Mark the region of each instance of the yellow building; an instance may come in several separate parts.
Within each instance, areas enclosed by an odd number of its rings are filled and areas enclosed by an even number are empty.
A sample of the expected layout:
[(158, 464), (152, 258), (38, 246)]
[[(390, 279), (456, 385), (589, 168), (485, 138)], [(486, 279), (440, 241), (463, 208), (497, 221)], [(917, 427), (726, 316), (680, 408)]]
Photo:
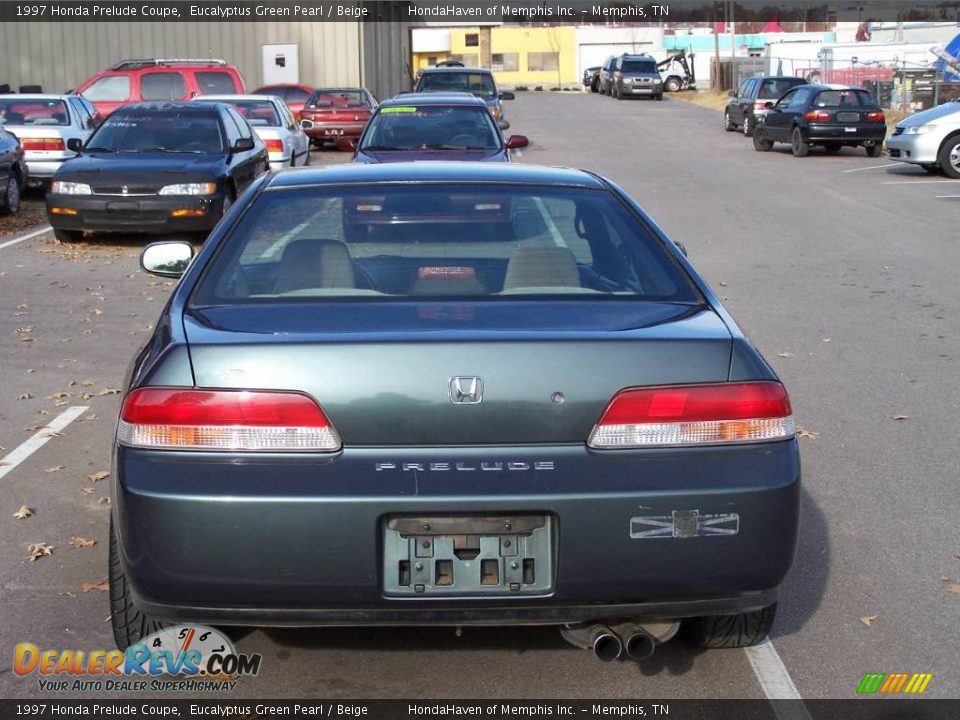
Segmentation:
[(491, 68), (495, 73), (499, 84), (505, 87), (523, 85), (531, 87), (542, 86), (546, 88), (578, 84), (576, 64), (576, 28), (571, 26), (527, 27), (482, 26), (478, 27), (414, 28), (412, 58), (414, 73), (445, 60), (460, 60), (467, 66)]

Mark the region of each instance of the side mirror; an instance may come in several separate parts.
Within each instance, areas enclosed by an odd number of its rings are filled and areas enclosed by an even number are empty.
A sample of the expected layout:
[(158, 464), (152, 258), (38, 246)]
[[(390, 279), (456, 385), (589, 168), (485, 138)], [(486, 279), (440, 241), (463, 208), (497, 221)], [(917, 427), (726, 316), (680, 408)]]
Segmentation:
[(233, 149), (237, 152), (244, 152), (249, 151), (254, 149), (255, 145), (253, 138), (241, 138), (236, 141)]
[(508, 130), (511, 126), (509, 121), (500, 119), (502, 120), (498, 120), (498, 125), (501, 130)]
[(158, 276), (179, 278), (185, 272), (193, 257), (193, 248), (190, 243), (182, 241), (163, 241), (148, 244), (140, 254), (140, 265), (144, 271)]
[(314, 124), (311, 120), (307, 119), (300, 120), (300, 125), (303, 130), (309, 130), (314, 128)]
[(518, 149), (526, 147), (529, 145), (529, 141), (527, 137), (523, 135), (511, 135), (506, 143), (506, 149)]
[(71, 151), (76, 153), (80, 153), (82, 149), (83, 145), (83, 141), (79, 138), (71, 138), (67, 140), (66, 145), (67, 149)]
[(335, 143), (338, 150), (352, 152), (356, 152), (358, 145), (358, 139), (353, 137), (347, 137), (341, 136), (336, 139)]
[(736, 97), (737, 95), (736, 91), (735, 90), (732, 90), (728, 91), (728, 96), (731, 97)]
[(499, 96), (500, 100), (515, 100), (515, 93), (511, 91), (507, 91), (505, 92), (501, 92)]

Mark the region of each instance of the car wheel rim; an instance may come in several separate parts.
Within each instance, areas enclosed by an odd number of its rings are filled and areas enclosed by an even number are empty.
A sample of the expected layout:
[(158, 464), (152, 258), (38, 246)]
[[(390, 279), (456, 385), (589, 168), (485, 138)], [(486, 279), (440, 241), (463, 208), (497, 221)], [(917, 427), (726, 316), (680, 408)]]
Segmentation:
[(743, 131), (744, 135), (748, 135), (749, 133), (749, 117), (745, 115), (743, 125)]
[(10, 181), (8, 182), (6, 202), (8, 210), (11, 212), (15, 212), (18, 210), (20, 202), (20, 194), (19, 183), (15, 178), (11, 177)]
[(949, 154), (949, 160), (950, 164), (954, 170), (960, 172), (960, 143), (956, 143), (952, 148)]

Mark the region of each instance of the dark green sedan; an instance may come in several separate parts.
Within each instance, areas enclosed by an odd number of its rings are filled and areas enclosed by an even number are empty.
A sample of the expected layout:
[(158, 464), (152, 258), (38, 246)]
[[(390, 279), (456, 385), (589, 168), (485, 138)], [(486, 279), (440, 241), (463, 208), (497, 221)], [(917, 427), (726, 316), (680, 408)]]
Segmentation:
[(132, 363), (116, 435), (111, 586), (116, 643), (125, 648), (168, 622), (234, 625), (412, 625), (555, 624), (571, 642), (607, 659), (644, 659), (679, 632), (698, 647), (732, 647), (762, 642), (774, 619), (778, 588), (793, 561), (798, 527), (800, 464), (790, 401), (780, 382), (676, 244), (616, 185), (589, 172), (515, 165), (425, 162), (285, 171), (258, 179), (233, 207), (194, 258), (187, 243), (154, 243), (140, 258), (147, 271), (182, 277), (152, 336)]

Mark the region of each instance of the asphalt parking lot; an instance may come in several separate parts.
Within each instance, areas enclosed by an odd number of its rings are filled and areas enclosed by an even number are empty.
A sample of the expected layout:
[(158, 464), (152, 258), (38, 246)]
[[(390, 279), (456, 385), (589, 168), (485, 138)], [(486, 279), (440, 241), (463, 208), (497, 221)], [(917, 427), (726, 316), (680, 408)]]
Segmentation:
[[(232, 697), (546, 698), (551, 697), (752, 698), (794, 686), (804, 698), (851, 697), (866, 672), (933, 672), (926, 697), (959, 697), (960, 538), (956, 521), (960, 355), (957, 219), (960, 184), (852, 149), (795, 160), (786, 145), (758, 154), (748, 139), (722, 130), (720, 114), (678, 100), (617, 102), (599, 95), (528, 93), (506, 106), (513, 132), (527, 134), (533, 142), (519, 161), (589, 168), (609, 177), (633, 194), (689, 254), (788, 386), (800, 427), (805, 489), (798, 558), (784, 588), (771, 649), (695, 651), (672, 641), (647, 662), (603, 664), (563, 642), (554, 628), (465, 628), (459, 639), (451, 629), (293, 629), (238, 633), (238, 650), (263, 654), (262, 674), (239, 684)], [(109, 488), (110, 446), (126, 364), (146, 337), (173, 284), (136, 269), (141, 239), (119, 238), (77, 246), (58, 245), (47, 232), (16, 242), (41, 226), (0, 235), (0, 329), (5, 355), (0, 370), (0, 432), (3, 514), (0, 520), (0, 604), (0, 691), (3, 697), (43, 697), (35, 678), (20, 679), (11, 670), (13, 644), (30, 641), (43, 648), (112, 648), (105, 581)], [(48, 442), (21, 461), (9, 453), (36, 434)], [(28, 545), (53, 545), (52, 553), (28, 562)], [(341, 162), (348, 157), (328, 151), (314, 161)], [(21, 504), (33, 510), (31, 518), (13, 518)]]

